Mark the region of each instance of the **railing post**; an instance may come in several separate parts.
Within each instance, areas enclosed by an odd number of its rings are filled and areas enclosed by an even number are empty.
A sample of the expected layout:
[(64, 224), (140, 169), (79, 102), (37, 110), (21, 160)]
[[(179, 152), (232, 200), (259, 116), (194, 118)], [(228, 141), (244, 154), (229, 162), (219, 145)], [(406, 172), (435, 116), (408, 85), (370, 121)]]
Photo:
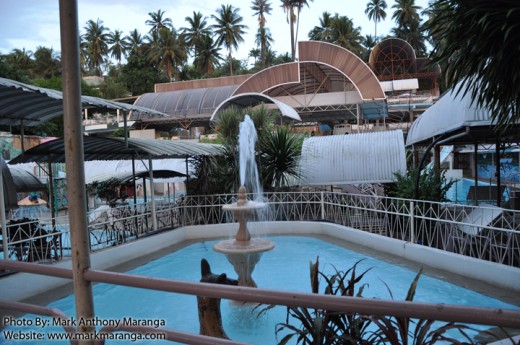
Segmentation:
[(321, 199), (320, 203), (321, 207), (321, 219), (324, 220), (325, 218), (325, 208), (324, 197), (324, 193), (325, 192), (321, 191)]
[(4, 198), (5, 194), (4, 187), (2, 172), (0, 170), (0, 189), (1, 193), (0, 198), (0, 212), (1, 226), (2, 244), (3, 256), (4, 260), (7, 260), (9, 256), (8, 249), (8, 241), (6, 219), (6, 211)]
[(415, 204), (414, 201), (410, 201), (410, 208), (409, 212), (410, 222), (410, 242), (415, 243), (415, 225), (414, 208)]

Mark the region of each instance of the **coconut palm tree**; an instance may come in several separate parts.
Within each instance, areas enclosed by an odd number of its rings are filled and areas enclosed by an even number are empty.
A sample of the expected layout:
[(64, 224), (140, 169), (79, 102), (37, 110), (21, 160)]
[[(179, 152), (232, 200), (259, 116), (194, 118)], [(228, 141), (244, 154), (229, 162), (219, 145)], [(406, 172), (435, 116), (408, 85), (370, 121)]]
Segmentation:
[(61, 63), (59, 56), (52, 48), (42, 47), (44, 46), (38, 46), (33, 55), (34, 59), (33, 66), (33, 72), (36, 78), (49, 79), (56, 76), (60, 75)]
[[(290, 25), (291, 43), (291, 55), (292, 61), (295, 61), (296, 47), (298, 33), (300, 14), (302, 9), (305, 4), (308, 8), (310, 6), (306, 0), (281, 0), (282, 4), (281, 6), (287, 15), (287, 21)], [(296, 23), (296, 33), (294, 27)]]
[(253, 14), (258, 17), (259, 25), (259, 29), (258, 34), (259, 32), (260, 50), (260, 57), (262, 69), (266, 67), (266, 57), (267, 41), (266, 34), (267, 32), (265, 26), (266, 20), (265, 15), (269, 15), (272, 9), (271, 4), (268, 0), (253, 0), (251, 8), (254, 11)]
[(460, 0), (437, 0), (434, 5), (443, 11), (438, 11), (429, 23), (427, 29), (430, 35), (436, 38), (432, 54), (434, 62), (438, 63), (445, 68), (444, 73), (445, 79), (449, 87), (459, 86), (467, 92), (478, 106), (489, 108), (493, 118), (501, 129), (520, 121), (520, 52), (520, 36), (518, 28), (520, 21), (520, 3), (507, 0), (497, 0), (493, 1), (475, 0), (469, 2)]
[(146, 19), (145, 24), (151, 26), (150, 33), (155, 32), (153, 31), (158, 32), (163, 28), (167, 27), (168, 28), (173, 28), (173, 24), (171, 19), (169, 18), (164, 18), (165, 12), (160, 9), (156, 11), (158, 12), (149, 12), (148, 15), (152, 18), (147, 20)]
[(97, 18), (97, 21), (89, 20), (84, 28), (86, 32), (82, 37), (82, 43), (86, 56), (89, 69), (93, 70), (101, 76), (102, 76), (101, 64), (103, 63), (108, 53), (108, 45), (109, 29), (103, 25), (103, 21)]
[(24, 47), (23, 49), (13, 49), (12, 52), (5, 56), (7, 60), (10, 64), (14, 65), (23, 70), (28, 71), (32, 68), (33, 63), (32, 59), (33, 55), (32, 51), (26, 51)]
[(218, 46), (224, 45), (228, 52), (228, 61), (230, 68), (230, 75), (233, 75), (232, 50), (238, 48), (239, 43), (244, 41), (243, 35), (248, 27), (242, 23), (243, 17), (239, 15), (239, 8), (236, 8), (231, 5), (222, 5), (217, 11), (217, 15), (210, 16), (215, 20), (216, 24), (210, 26), (215, 30)]
[(125, 36), (124, 41), (126, 45), (124, 50), (128, 53), (139, 55), (142, 51), (142, 47), (144, 43), (143, 37), (141, 35), (137, 30), (137, 29), (132, 30), (129, 35)]
[(206, 17), (201, 14), (203, 13), (193, 11), (193, 17), (185, 17), (185, 21), (188, 22), (189, 26), (180, 29), (182, 34), (184, 35), (187, 46), (193, 49), (193, 56), (197, 56), (197, 49), (200, 44), (205, 44), (201, 41), (206, 40), (206, 36), (210, 35), (211, 33), (206, 20)]
[(366, 13), (369, 19), (369, 20), (373, 20), (375, 24), (375, 37), (377, 40), (377, 23), (381, 21), (381, 20), (385, 20), (387, 14), (386, 14), (385, 10), (387, 7), (386, 1), (384, 0), (370, 0), (367, 4), (367, 6), (365, 10), (365, 15)]
[(107, 42), (109, 46), (108, 52), (112, 58), (114, 58), (118, 61), (118, 65), (120, 65), (122, 57), (126, 55), (126, 51), (128, 44), (122, 36), (124, 34), (119, 30), (115, 30), (114, 32), (110, 32), (107, 37)]
[(328, 41), (326, 30), (331, 27), (331, 22), (332, 16), (330, 12), (326, 11), (322, 13), (322, 16), (319, 20), (320, 22), (320, 26), (316, 26), (310, 31), (308, 35), (309, 39), (313, 40), (322, 41)]
[(150, 48), (149, 57), (151, 61), (158, 62), (158, 68), (166, 68), (166, 73), (170, 81), (174, 81), (174, 74), (177, 75), (177, 66), (181, 65), (186, 57), (185, 44), (179, 37), (174, 29), (163, 27), (158, 33), (157, 39)]
[(396, 3), (392, 6), (395, 10), (392, 16), (396, 23), (398, 29), (402, 29), (407, 28), (413, 23), (420, 22), (419, 11), (423, 8), (415, 4), (415, 0), (396, 0)]
[(213, 74), (215, 70), (215, 66), (220, 65), (221, 56), (219, 50), (220, 52), (220, 47), (213, 39), (209, 34), (205, 34), (199, 41), (197, 46), (196, 53), (194, 60), (194, 65), (197, 70), (202, 72), (209, 76)]

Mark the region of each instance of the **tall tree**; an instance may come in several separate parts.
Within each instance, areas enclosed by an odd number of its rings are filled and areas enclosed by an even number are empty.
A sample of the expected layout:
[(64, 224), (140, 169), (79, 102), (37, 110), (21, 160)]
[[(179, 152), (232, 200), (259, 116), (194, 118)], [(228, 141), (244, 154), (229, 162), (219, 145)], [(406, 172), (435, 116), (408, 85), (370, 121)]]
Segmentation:
[(212, 17), (217, 23), (211, 26), (215, 31), (215, 32), (219, 46), (224, 45), (228, 52), (228, 62), (230, 69), (230, 75), (234, 75), (233, 74), (232, 49), (238, 49), (238, 44), (244, 41), (243, 35), (248, 27), (242, 23), (243, 17), (239, 15), (239, 8), (236, 8), (231, 5), (222, 5), (217, 11), (217, 15), (212, 15)]
[[(282, 4), (281, 6), (287, 14), (287, 20), (290, 26), (291, 44), (291, 55), (292, 61), (295, 61), (296, 49), (297, 40), (299, 24), (300, 16), (301, 11), (305, 5), (309, 7), (307, 0), (281, 0)], [(296, 33), (295, 30), (295, 24), (296, 26)]]
[(196, 69), (203, 72), (208, 76), (212, 75), (215, 70), (215, 67), (220, 64), (221, 57), (220, 52), (220, 47), (213, 39), (208, 33), (200, 39), (196, 51), (197, 53), (194, 60), (194, 64)]
[(158, 68), (166, 68), (166, 73), (170, 81), (174, 81), (174, 74), (178, 74), (177, 66), (181, 65), (186, 57), (185, 44), (179, 37), (174, 29), (163, 27), (158, 33), (157, 44), (151, 48), (149, 57), (153, 61), (159, 61)]
[(144, 40), (142, 36), (138, 31), (137, 29), (132, 30), (129, 35), (125, 36), (124, 41), (126, 45), (125, 49), (128, 54), (138, 54), (142, 53), (142, 47), (144, 43)]
[(391, 7), (395, 9), (391, 19), (394, 19), (398, 29), (410, 28), (408, 27), (414, 23), (420, 22), (419, 12), (421, 9), (421, 7), (415, 4), (415, 0), (396, 0), (396, 3)]
[(108, 33), (109, 29), (103, 25), (103, 21), (97, 18), (97, 21), (89, 20), (84, 28), (86, 32), (82, 37), (82, 43), (86, 55), (88, 67), (99, 75), (102, 76), (101, 64), (103, 63), (108, 53)]
[(458, 85), (457, 91), (467, 92), (478, 106), (489, 108), (494, 121), (503, 129), (520, 121), (520, 33), (518, 29), (520, 21), (520, 5), (517, 1), (503, 0), (488, 1), (484, 0), (438, 0), (433, 4), (444, 11), (437, 12), (427, 28), (430, 35), (436, 38), (432, 56), (434, 61), (445, 67), (444, 75), (449, 87), (454, 87)]
[(108, 54), (109, 52), (110, 56), (118, 61), (118, 65), (120, 65), (122, 57), (125, 56), (128, 44), (125, 39), (122, 35), (123, 35), (122, 31), (116, 29), (114, 32), (110, 32), (107, 37), (107, 42), (109, 45)]
[(322, 17), (320, 19), (319, 17), (320, 25), (316, 26), (310, 31), (308, 35), (309, 39), (313, 40), (324, 41), (329, 41), (326, 30), (328, 30), (331, 26), (332, 14), (326, 11), (322, 13)]
[(33, 71), (35, 77), (43, 79), (50, 79), (57, 76), (61, 75), (61, 62), (58, 54), (51, 48), (39, 46), (35, 51), (33, 55), (34, 56)]
[(386, 15), (385, 9), (387, 8), (387, 4), (385, 0), (370, 0), (367, 4), (367, 6), (365, 10), (365, 15), (366, 13), (369, 19), (369, 20), (373, 20), (375, 24), (375, 34), (374, 36), (377, 40), (377, 23), (381, 21), (381, 20), (385, 20), (387, 13)]
[(147, 20), (146, 19), (145, 24), (151, 26), (150, 33), (154, 32), (158, 33), (162, 28), (173, 28), (173, 24), (171, 19), (164, 16), (166, 12), (159, 9), (158, 8), (157, 12), (149, 12), (148, 15), (152, 18)]
[(208, 42), (201, 42), (211, 33), (206, 20), (206, 17), (203, 16), (201, 12), (197, 12), (193, 11), (193, 17), (185, 17), (185, 21), (188, 22), (189, 26), (180, 29), (185, 38), (186, 43), (189, 47), (193, 49), (193, 56), (198, 55), (197, 50), (198, 46)]
[(324, 12), (320, 21), (320, 26), (315, 26), (313, 30), (309, 33), (309, 38), (313, 40), (325, 41), (326, 42), (333, 43), (349, 50), (358, 56), (362, 57), (365, 50), (363, 44), (364, 39), (361, 35), (361, 27), (355, 27), (352, 20), (345, 16), (340, 16), (336, 13), (333, 17), (328, 12)]
[(270, 14), (272, 9), (271, 4), (268, 0), (253, 0), (251, 8), (253, 10), (253, 14), (258, 17), (259, 27), (259, 31), (260, 38), (259, 36), (260, 46), (260, 55), (262, 69), (266, 67), (266, 51), (267, 47), (266, 36), (266, 30), (265, 26), (266, 20), (265, 16)]

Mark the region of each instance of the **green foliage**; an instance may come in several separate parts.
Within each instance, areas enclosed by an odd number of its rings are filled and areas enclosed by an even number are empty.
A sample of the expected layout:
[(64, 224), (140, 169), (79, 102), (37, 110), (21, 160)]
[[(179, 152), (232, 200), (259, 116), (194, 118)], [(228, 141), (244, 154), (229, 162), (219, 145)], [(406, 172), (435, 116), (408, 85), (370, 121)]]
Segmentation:
[(260, 159), (261, 175), (263, 183), (265, 189), (273, 188), (278, 190), (285, 186), (289, 186), (291, 178), (295, 178), (299, 177), (299, 160), (301, 152), (302, 142), (302, 137), (297, 134), (290, 132), (287, 127), (279, 127), (274, 130), (268, 131), (262, 138), (260, 145)]
[[(335, 311), (297, 307), (287, 307), (287, 317), (285, 323), (278, 324), (276, 328), (276, 335), (283, 331), (288, 332), (277, 344), (284, 345), (296, 337), (296, 344), (311, 345), (353, 344), (368, 345), (372, 344), (407, 345), (460, 344), (477, 344), (465, 331), (472, 329), (467, 326), (453, 322), (443, 323), (425, 319), (411, 319), (407, 317), (376, 315), (364, 315), (357, 313), (342, 313)], [(362, 283), (362, 279), (371, 269), (367, 269), (360, 274), (356, 274), (357, 266), (361, 261), (356, 262), (349, 270), (343, 272), (336, 269), (334, 274), (327, 276), (319, 271), (319, 261), (317, 257), (316, 263), (310, 265), (312, 293), (319, 293), (319, 277), (323, 278), (326, 284), (323, 294), (356, 298), (362, 298), (363, 290), (367, 285)], [(416, 276), (410, 286), (405, 301), (413, 302), (419, 279), (422, 274), (422, 268)], [(459, 332), (467, 342), (462, 342), (447, 334), (448, 331)], [(273, 307), (272, 305), (261, 310), (260, 315)], [(387, 285), (390, 295), (392, 296), (390, 289)]]
[[(423, 200), (439, 202), (447, 201), (446, 193), (456, 181), (456, 180), (447, 181), (445, 177), (445, 169), (439, 172), (435, 172), (434, 169), (428, 168), (421, 171), (419, 182), (419, 191), (418, 200)], [(408, 170), (405, 175), (398, 173), (394, 174), (396, 179), (395, 183), (387, 186), (386, 194), (393, 197), (408, 199), (415, 199), (416, 184), (418, 171), (417, 167)]]
[(448, 87), (456, 87), (456, 91), (469, 94), (477, 106), (488, 107), (492, 117), (498, 124), (500, 129), (504, 129), (520, 121), (520, 53), (520, 32), (519, 28), (520, 18), (520, 3), (516, 1), (504, 0), (489, 1), (483, 0), (438, 0), (433, 3), (432, 14), (427, 27), (429, 33), (434, 39), (434, 48), (432, 53), (433, 63), (439, 63), (443, 68)]
[(134, 96), (146, 93), (153, 92), (155, 83), (168, 81), (167, 78), (163, 79), (160, 79), (158, 73), (152, 64), (150, 63), (148, 58), (142, 55), (132, 54), (128, 57), (127, 64), (122, 67), (121, 74), (121, 80), (126, 86), (130, 93)]
[(115, 207), (118, 200), (125, 201), (128, 196), (127, 196), (125, 192), (119, 190), (121, 185), (120, 181), (115, 178), (111, 178), (104, 181), (95, 181), (87, 186), (87, 192), (95, 194), (99, 198), (106, 201), (110, 207)]

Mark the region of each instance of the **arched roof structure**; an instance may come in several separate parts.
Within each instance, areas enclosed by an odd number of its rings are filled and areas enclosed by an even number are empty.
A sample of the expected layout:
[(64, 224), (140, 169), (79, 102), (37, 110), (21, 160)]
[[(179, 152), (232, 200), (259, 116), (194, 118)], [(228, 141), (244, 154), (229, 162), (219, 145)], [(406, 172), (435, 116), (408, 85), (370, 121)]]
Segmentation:
[[(376, 76), (364, 62), (350, 51), (329, 43), (317, 41), (299, 42), (299, 61), (275, 66), (263, 70), (251, 76), (240, 84), (234, 84), (225, 86), (205, 87), (149, 94), (142, 95), (134, 105), (152, 108), (169, 114), (169, 118), (161, 119), (148, 115), (143, 115), (133, 112), (132, 120), (140, 120), (147, 123), (172, 122), (176, 121), (189, 124), (208, 122), (218, 107), (229, 98), (246, 100), (252, 97), (239, 98), (238, 95), (261, 94), (284, 104), (298, 112), (303, 121), (335, 122), (356, 121), (358, 115), (367, 119), (383, 118), (387, 116), (386, 97)], [(211, 92), (215, 97), (209, 97)]]
[(334, 185), (368, 183), (382, 183), (393, 182), (395, 178), (394, 173), (406, 173), (406, 158), (403, 134), (401, 130), (343, 135), (322, 136), (306, 138), (303, 143), (301, 158), (301, 185)]
[(213, 113), (209, 121), (216, 121), (217, 118), (220, 111), (232, 106), (239, 107), (253, 107), (259, 104), (264, 103), (270, 103), (277, 107), (282, 115), (290, 118), (294, 120), (301, 121), (301, 119), (296, 110), (282, 102), (279, 101), (273, 98), (260, 93), (247, 93), (243, 94), (239, 94), (231, 97), (227, 99), (218, 106)]

